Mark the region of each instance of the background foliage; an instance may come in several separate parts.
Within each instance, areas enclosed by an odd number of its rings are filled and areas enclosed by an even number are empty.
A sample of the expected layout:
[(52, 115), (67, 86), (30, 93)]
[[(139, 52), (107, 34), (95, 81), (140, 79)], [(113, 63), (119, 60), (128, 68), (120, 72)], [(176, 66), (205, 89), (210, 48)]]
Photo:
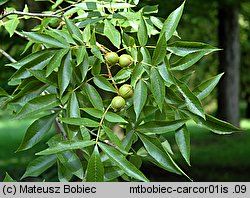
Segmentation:
[[(175, 32), (183, 7), (181, 6), (164, 22), (152, 16), (156, 11), (156, 7), (147, 7), (135, 13), (129, 8), (132, 17), (128, 21), (135, 20), (133, 26), (126, 24), (127, 17), (117, 16), (109, 10), (111, 17), (99, 22), (94, 21), (91, 25), (79, 17), (87, 13), (79, 13), (74, 22), (65, 18), (66, 25), (63, 25), (61, 30), (56, 30), (50, 27), (51, 18), (42, 20), (43, 25), (37, 25), (35, 32), (23, 32), (31, 41), (33, 55), (16, 63), (9, 65), (19, 70), (12, 76), (12, 84), (19, 84), (20, 91), (10, 99), (14, 105), (18, 118), (29, 116), (41, 111), (53, 108), (53, 114), (40, 118), (31, 125), (27, 131), (19, 150), (25, 150), (36, 144), (48, 130), (60, 112), (58, 123), (63, 123), (63, 136), (58, 139), (57, 134), (49, 143), (50, 148), (39, 153), (50, 157), (40, 157), (31, 162), (23, 177), (38, 175), (57, 161), (59, 181), (69, 180), (74, 174), (78, 178), (90, 181), (99, 181), (111, 175), (113, 179), (119, 176), (124, 180), (131, 180), (127, 176), (133, 177), (140, 180), (146, 180), (139, 170), (141, 159), (149, 161), (166, 170), (178, 173), (183, 173), (172, 160), (169, 144), (164, 134), (176, 130), (175, 135), (176, 141), (180, 151), (187, 163), (190, 164), (190, 135), (185, 124), (188, 118), (192, 118), (200, 125), (218, 133), (227, 133), (238, 129), (228, 124), (219, 121), (213, 117), (205, 114), (200, 101), (208, 96), (222, 75), (210, 79), (192, 89), (193, 84), (189, 84), (191, 66), (203, 56), (216, 50), (211, 46), (199, 43), (175, 42), (177, 37), (171, 39), (167, 48), (172, 54), (169, 64), (170, 55), (166, 60), (166, 42)], [(120, 43), (134, 59), (133, 67), (120, 69), (117, 65), (113, 68), (115, 83), (119, 86), (125, 82), (131, 84), (134, 90), (134, 97), (128, 100), (124, 110), (112, 113), (108, 111), (110, 100), (118, 93), (110, 77), (105, 79), (105, 73), (110, 75), (102, 54), (110, 50), (115, 51), (120, 48)], [(112, 127), (117, 121), (126, 125), (125, 138), (121, 141), (113, 134)], [(114, 28), (114, 21), (119, 22), (123, 20), (121, 32)], [(91, 140), (96, 131), (99, 149)], [(156, 41), (156, 48), (146, 48), (146, 44), (154, 45)], [(70, 150), (80, 149), (84, 153), (78, 154)], [(128, 153), (133, 142), (133, 153)], [(128, 155), (127, 159), (121, 157), (121, 153)], [(83, 3), (80, 8), (90, 9)], [(136, 34), (136, 28), (140, 22), (141, 26)], [(100, 17), (100, 12), (92, 13), (96, 16)], [(107, 144), (106, 138), (110, 141), (115, 145)], [(28, 79), (28, 81), (22, 80), (21, 87), (19, 79)], [(71, 140), (61, 142), (62, 138)], [(27, 98), (27, 89), (31, 92)], [(46, 95), (38, 96), (42, 91)], [(26, 100), (19, 99), (25, 95)], [(170, 23), (176, 24), (169, 28)], [(182, 70), (187, 70), (184, 76)], [(143, 112), (153, 112), (148, 115)], [(42, 161), (47, 163), (40, 166)], [(193, 94), (187, 86), (191, 87)], [(128, 140), (131, 145), (126, 145)], [(152, 23), (156, 26), (148, 26)], [(96, 44), (96, 40), (102, 44)], [(125, 52), (121, 50), (119, 55)], [(20, 105), (24, 106), (20, 111)], [(78, 159), (83, 160), (80, 164)], [(14, 18), (9, 20), (17, 21)], [(76, 26), (75, 21), (79, 21)], [(158, 37), (159, 30), (162, 29)], [(107, 90), (110, 94), (106, 95)], [(167, 95), (165, 99), (165, 90)], [(64, 159), (73, 159), (68, 161)], [(101, 172), (92, 172), (96, 170)]]

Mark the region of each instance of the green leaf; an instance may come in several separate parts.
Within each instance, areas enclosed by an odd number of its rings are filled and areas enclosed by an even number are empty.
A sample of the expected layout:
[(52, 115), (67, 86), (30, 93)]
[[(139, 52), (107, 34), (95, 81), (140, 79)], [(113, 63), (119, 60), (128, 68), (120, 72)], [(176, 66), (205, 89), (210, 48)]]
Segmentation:
[(104, 179), (105, 183), (107, 181), (111, 181), (115, 179), (123, 174), (124, 174), (123, 169), (122, 171), (119, 167), (113, 166), (109, 166), (111, 167), (105, 167), (105, 172)]
[(111, 112), (107, 112), (105, 116), (105, 119), (110, 122), (117, 123), (128, 123), (124, 118), (115, 113)]
[(40, 113), (41, 111), (48, 110), (55, 107), (59, 105), (60, 103), (55, 94), (48, 94), (46, 95), (38, 96), (31, 100), (26, 103), (21, 110), (17, 113), (16, 118), (17, 119), (24, 118), (29, 116), (33, 116), (37, 113)]
[(77, 66), (80, 65), (84, 60), (86, 52), (87, 54), (86, 47), (85, 46), (80, 46), (80, 47), (76, 49), (76, 56)]
[(4, 89), (0, 87), (0, 96), (8, 96), (9, 95)]
[(129, 46), (131, 47), (135, 45), (135, 39), (131, 36), (130, 36), (124, 32), (122, 34), (122, 42), (124, 47)]
[(89, 129), (84, 126), (80, 126), (80, 130), (81, 134), (83, 140), (90, 140), (91, 139), (89, 131), (91, 131)]
[(79, 7), (84, 10), (88, 10), (92, 11), (93, 10), (98, 10), (96, 9), (100, 8), (100, 4), (99, 4), (96, 2), (82, 2), (78, 4), (75, 5), (78, 7)]
[(159, 13), (158, 12), (158, 5), (155, 5), (151, 6), (147, 5), (143, 7), (142, 10), (144, 15), (149, 14)]
[(82, 63), (81, 62), (79, 66), (82, 76), (82, 83), (84, 81), (88, 71), (89, 65), (89, 58), (87, 53), (84, 54), (86, 55), (84, 55)]
[(16, 17), (12, 19), (11, 19), (6, 22), (5, 22), (4, 26), (10, 35), (10, 37), (12, 37), (17, 27), (20, 22), (18, 18)]
[(69, 43), (67, 46), (66, 44), (59, 41), (47, 34), (34, 32), (24, 32), (22, 33), (30, 39), (36, 42), (37, 43), (45, 44), (46, 45), (50, 47), (57, 48), (69, 48)]
[(103, 62), (104, 62), (104, 60), (101, 52), (97, 46), (95, 45), (91, 47), (91, 50), (92, 54)]
[(89, 182), (103, 182), (104, 180), (104, 169), (103, 164), (101, 160), (97, 145), (94, 148), (93, 152), (88, 162), (88, 164), (86, 174), (86, 181)]
[(135, 65), (133, 69), (133, 71), (131, 77), (131, 84), (134, 88), (135, 87), (138, 80), (142, 78), (141, 77), (145, 71), (144, 66), (146, 64), (140, 63), (139, 63)]
[(131, 70), (128, 70), (127, 68), (125, 69), (121, 69), (113, 78), (113, 79), (116, 83), (117, 84), (121, 84), (126, 82), (131, 76)]
[(140, 170), (139, 170), (131, 163), (118, 151), (114, 148), (110, 146), (100, 142), (98, 144), (100, 148), (101, 148), (103, 152), (107, 154), (111, 161), (114, 163), (124, 171), (124, 173), (131, 177), (132, 177), (141, 181), (143, 181), (147, 182), (148, 180), (143, 174)]
[(116, 93), (116, 90), (112, 85), (105, 77), (101, 76), (95, 76), (94, 78), (94, 82), (99, 88), (104, 90), (107, 91), (111, 92)]
[(120, 140), (114, 132), (109, 128), (105, 126), (103, 126), (103, 128), (105, 132), (113, 144), (117, 146), (118, 147), (120, 148), (118, 149), (122, 151), (120, 152), (127, 153)]
[(178, 56), (185, 56), (192, 53), (196, 52), (200, 52), (204, 51), (205, 52), (210, 53), (214, 51), (217, 51), (218, 49), (210, 45), (198, 42), (190, 42), (182, 41), (179, 41), (172, 43), (167, 46), (167, 50), (174, 54)]
[(27, 130), (21, 144), (20, 145), (17, 151), (27, 150), (28, 149), (32, 147), (36, 144), (42, 140), (42, 139), (50, 129), (55, 120), (57, 116), (57, 114), (51, 114), (40, 118), (32, 123)]
[[(56, 0), (56, 1), (52, 6), (53, 11), (55, 9), (62, 3), (63, 3), (63, 0)], [(40, 0), (38, 0), (38, 1), (39, 1)], [(43, 1), (44, 0), (42, 0), (42, 1)], [(45, 0), (45, 1), (46, 1), (47, 0)]]
[(152, 65), (155, 66), (159, 64), (163, 61), (166, 56), (167, 49), (166, 51), (166, 49), (167, 45), (165, 37), (160, 37), (157, 42), (156, 47), (153, 53), (152, 61)]
[(183, 127), (182, 127), (176, 131), (175, 135), (175, 139), (181, 153), (184, 158), (190, 167), (190, 133), (187, 127), (185, 126), (187, 125), (183, 125)]
[(213, 90), (218, 83), (220, 79), (224, 73), (220, 74), (209, 79), (203, 82), (194, 89), (193, 92), (197, 97), (197, 98), (201, 100), (207, 97)]
[(50, 155), (46, 156), (41, 156), (37, 158), (29, 163), (24, 174), (21, 179), (31, 176), (33, 177), (37, 177), (38, 176), (49, 168), (55, 163), (57, 159), (56, 155)]
[(5, 176), (3, 180), (3, 182), (16, 182), (16, 180), (15, 180), (6, 172)]
[(178, 174), (181, 174), (181, 172), (179, 168), (175, 163), (171, 157), (167, 152), (164, 152), (146, 136), (138, 133), (137, 134), (141, 140), (145, 148), (151, 157), (153, 157), (162, 167), (168, 171)]
[(183, 10), (185, 2), (185, 0), (180, 7), (179, 7), (168, 16), (164, 23), (160, 33), (160, 37), (165, 37), (166, 41), (168, 41), (172, 36), (176, 30), (177, 27), (179, 22), (182, 15)]
[(181, 84), (181, 85), (177, 87), (180, 93), (181, 93), (185, 100), (187, 108), (193, 113), (205, 119), (205, 116), (204, 111), (201, 104), (200, 100), (193, 94), (185, 84)]
[(51, 74), (50, 76), (46, 77), (46, 71), (42, 70), (28, 70), (32, 75), (40, 81), (46, 84), (51, 85), (55, 87), (58, 87), (57, 82), (57, 77), (55, 73)]
[(20, 84), (16, 90), (22, 89), (15, 95), (13, 95), (13, 96), (10, 100), (10, 102), (17, 103), (21, 105), (21, 106), (25, 105), (28, 101), (36, 97), (42, 93), (47, 86), (40, 82), (41, 81), (33, 80), (28, 80), (28, 79), (21, 82), (23, 83)]
[(65, 22), (67, 27), (67, 29), (74, 39), (74, 37), (73, 35), (75, 35), (77, 39), (77, 42), (78, 40), (81, 44), (82, 43), (83, 37), (78, 27), (70, 20), (66, 17), (64, 17)]
[(83, 41), (87, 43), (90, 41), (91, 35), (91, 26), (89, 22), (85, 28), (84, 27), (83, 34)]
[(102, 67), (100, 59), (96, 59), (98, 58), (92, 56), (91, 58), (90, 56), (90, 63), (88, 63), (92, 66), (91, 70), (91, 74), (94, 76), (100, 75), (100, 73), (102, 69)]
[(136, 137), (134, 130), (130, 130), (127, 134), (126, 132), (126, 136), (123, 138), (122, 143), (123, 146), (127, 152), (131, 149), (132, 144), (133, 144)]
[(188, 84), (189, 84), (191, 79), (193, 76), (195, 72), (196, 71), (192, 71), (183, 75), (178, 79), (181, 83)]
[(61, 97), (68, 86), (70, 82), (72, 74), (73, 68), (73, 66), (71, 60), (72, 59), (71, 55), (71, 51), (69, 51), (63, 62), (63, 63), (59, 69), (58, 74), (58, 84), (60, 92)]
[(84, 175), (83, 169), (81, 161), (77, 155), (72, 151), (65, 151), (57, 155), (57, 157), (65, 168), (66, 168), (72, 173), (78, 177), (78, 178), (83, 179), (83, 175)]
[(87, 94), (89, 99), (91, 103), (95, 108), (100, 110), (102, 111), (104, 107), (103, 106), (102, 98), (101, 97), (95, 88), (91, 85), (87, 83), (85, 85), (86, 94)]
[[(105, 116), (105, 119), (110, 122), (119, 123), (127, 123), (127, 121), (125, 119), (118, 115), (112, 112), (107, 112)], [(82, 108), (82, 110), (86, 112), (92, 116), (97, 118), (101, 118), (102, 117), (104, 113), (100, 110), (93, 108)]]
[(37, 153), (35, 154), (38, 155), (49, 155), (59, 153), (65, 151), (80, 149), (87, 147), (88, 147), (95, 144), (95, 143), (96, 142), (87, 140), (85, 141), (75, 141), (70, 140), (66, 141), (62, 141), (44, 150)]
[(67, 182), (71, 180), (69, 179), (71, 179), (73, 175), (70, 170), (63, 165), (62, 164), (58, 159), (58, 178), (60, 182)]
[[(91, 37), (89, 42), (92, 48), (91, 47), (91, 52), (98, 58), (103, 61), (103, 56), (102, 58), (101, 53), (99, 49), (96, 45), (96, 32), (95, 27), (92, 31)], [(95, 52), (96, 51), (98, 52)]]
[(206, 114), (206, 120), (205, 122), (200, 119), (198, 123), (199, 125), (208, 129), (215, 133), (220, 134), (229, 134), (229, 133), (242, 131), (242, 129), (240, 129), (224, 121), (218, 119), (210, 115)]
[(205, 55), (208, 53), (205, 51), (199, 51), (201, 52), (196, 52), (186, 55), (188, 56), (183, 57), (171, 65), (171, 70), (173, 70), (182, 71), (187, 69), (192, 66), (197, 62)]
[(206, 120), (203, 119), (198, 116), (195, 115), (195, 114), (188, 112), (184, 110), (184, 114), (185, 113), (193, 119), (198, 125), (211, 131), (217, 134), (223, 135), (224, 134), (230, 134), (234, 132), (239, 132), (243, 131), (243, 130), (234, 126), (229, 123), (216, 118), (208, 114), (206, 114)]
[(74, 45), (78, 45), (76, 43), (68, 31), (64, 29), (60, 30), (54, 29), (50, 29), (49, 33), (48, 31), (47, 31), (49, 35), (54, 36), (52, 37), (58, 40), (66, 45), (70, 44)]
[(145, 66), (147, 66), (151, 64), (152, 60), (151, 55), (149, 51), (146, 47), (142, 47), (141, 46), (140, 51), (142, 55), (143, 61), (142, 59), (142, 64)]
[(87, 113), (92, 116), (97, 118), (101, 118), (103, 115), (103, 111), (100, 110), (95, 108), (81, 108), (81, 110), (85, 111)]
[(78, 118), (80, 117), (80, 113), (78, 101), (76, 96), (75, 92), (73, 92), (70, 97), (67, 108), (68, 110), (69, 115), (68, 116), (72, 118)]
[(151, 91), (160, 110), (162, 111), (163, 103), (164, 103), (165, 93), (165, 87), (164, 82), (160, 75), (158, 71), (155, 67), (152, 67), (150, 73), (150, 79), (151, 87)]
[(163, 79), (166, 83), (168, 87), (172, 85), (173, 84), (175, 84), (175, 80), (173, 76), (173, 75), (169, 69), (169, 65), (168, 60), (165, 60), (164, 62), (157, 67), (159, 73)]
[(69, 49), (70, 48), (64, 48), (66, 49), (61, 49), (57, 51), (56, 51), (54, 55), (47, 66), (46, 71), (46, 77), (48, 77), (53, 71), (59, 67), (60, 67), (63, 57), (68, 53)]
[(108, 3), (101, 5), (104, 7), (110, 9), (122, 9), (134, 7), (136, 6), (128, 3), (122, 3), (110, 2), (106, 2)]
[(168, 140), (165, 140), (165, 141), (161, 143), (161, 144), (164, 149), (164, 150), (172, 155), (174, 155), (174, 154), (171, 147), (170, 142), (169, 144)]
[[(0, 5), (2, 5), (9, 1), (10, 0), (1, 0), (0, 3)], [(6, 173), (6, 177), (8, 175), (7, 171)]]
[[(18, 70), (19, 69), (25, 65), (30, 65), (34, 60), (38, 59), (40, 61), (36, 61), (38, 62), (36, 63), (41, 62), (41, 59), (38, 58), (42, 57), (44, 55), (49, 55), (50, 57), (54, 55), (54, 50), (41, 50), (43, 51), (39, 51), (28, 55), (22, 59), (17, 61), (18, 62), (7, 64), (6, 65), (6, 66), (10, 66)], [(29, 68), (31, 67), (26, 67)]]
[(121, 36), (119, 32), (114, 26), (114, 25), (107, 20), (104, 20), (104, 33), (112, 43), (113, 45), (119, 49), (120, 49), (121, 41)]
[(99, 123), (88, 118), (59, 118), (61, 121), (67, 124), (80, 126), (93, 127), (98, 127), (99, 125)]
[(180, 120), (170, 121), (153, 121), (147, 122), (143, 124), (138, 126), (136, 129), (136, 130), (141, 132), (144, 133), (162, 134), (174, 131), (178, 129), (184, 125), (187, 120), (185, 119), (178, 119)]
[(142, 14), (141, 13), (140, 21), (137, 34), (138, 39), (140, 46), (145, 46), (147, 44), (148, 38), (148, 33), (146, 23), (144, 18)]
[(10, 65), (12, 66), (20, 68), (11, 76), (11, 80), (15, 80), (24, 79), (30, 77), (31, 75), (28, 69), (37, 70), (42, 70), (48, 64), (52, 57), (54, 52), (54, 50), (44, 50), (39, 53), (24, 60), (22, 59), (20, 64), (19, 65), (17, 61), (16, 63)]
[(133, 98), (133, 102), (134, 108), (136, 115), (136, 120), (138, 119), (141, 112), (146, 102), (147, 98), (147, 86), (141, 78), (136, 85)]

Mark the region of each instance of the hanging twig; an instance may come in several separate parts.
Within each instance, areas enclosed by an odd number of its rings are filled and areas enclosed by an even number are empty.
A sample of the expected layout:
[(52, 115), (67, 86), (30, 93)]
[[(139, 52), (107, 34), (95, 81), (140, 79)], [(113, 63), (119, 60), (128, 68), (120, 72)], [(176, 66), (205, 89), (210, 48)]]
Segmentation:
[(16, 61), (15, 59), (11, 57), (8, 53), (1, 49), (0, 48), (0, 53), (13, 63), (17, 62)]
[(25, 40), (29, 40), (29, 38), (16, 30), (13, 32), (22, 38), (27, 39)]
[(58, 10), (52, 14), (57, 14), (68, 10), (69, 9), (73, 7), (77, 4), (81, 2), (83, 0), (80, 0), (74, 3), (75, 4), (69, 5), (69, 6), (62, 9)]

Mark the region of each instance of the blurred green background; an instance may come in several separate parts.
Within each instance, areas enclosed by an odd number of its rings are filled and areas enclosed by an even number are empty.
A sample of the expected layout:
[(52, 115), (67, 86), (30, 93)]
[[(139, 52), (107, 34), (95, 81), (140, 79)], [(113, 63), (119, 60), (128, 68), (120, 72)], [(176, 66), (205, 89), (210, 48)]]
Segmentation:
[[(240, 97), (240, 126), (244, 129), (246, 129), (244, 133), (240, 133), (223, 136), (213, 134), (206, 130), (201, 128), (190, 122), (188, 126), (191, 133), (191, 167), (187, 166), (179, 153), (175, 143), (173, 134), (169, 134), (169, 139), (173, 150), (180, 165), (194, 181), (250, 181), (250, 86), (250, 1), (238, 1), (239, 11), (240, 38), (241, 50), (241, 78), (240, 82), (241, 86)], [(27, 128), (33, 120), (14, 120), (10, 119), (10, 112), (8, 110), (0, 110), (0, 181), (2, 181), (6, 171), (15, 179), (19, 180), (24, 172), (27, 165), (35, 156), (34, 154), (46, 147), (46, 139), (30, 150), (22, 152), (15, 153), (22, 139)], [(179, 34), (183, 40), (192, 41), (198, 41), (210, 44), (214, 46), (218, 46), (218, 2), (223, 0), (204, 1), (187, 0), (186, 5), (182, 19), (178, 29)], [(199, 82), (218, 73), (219, 60), (217, 52), (204, 58), (194, 66), (195, 73), (193, 73), (190, 85), (194, 86)], [(8, 34), (3, 27), (0, 27), (0, 49), (4, 50), (17, 60), (20, 59), (20, 55), (25, 46), (23, 40), (17, 36), (10, 38)], [(188, 181), (187, 179), (150, 166), (145, 162), (143, 169), (152, 181)], [(25, 4), (28, 4), (31, 12), (37, 12), (49, 9), (49, 4), (45, 2), (37, 2), (30, 0), (18, 0), (20, 1), (9, 0), (4, 4), (0, 5), (0, 12), (3, 8), (12, 6), (19, 10), (23, 10)], [(180, 5), (182, 1), (178, 0), (142, 0), (139, 6), (159, 4), (159, 12), (158, 16), (165, 18), (172, 11)], [(8, 79), (14, 71), (12, 68), (3, 66), (10, 61), (0, 54), (0, 86), (10, 93), (14, 89), (6, 83)], [(216, 115), (217, 109), (217, 89), (204, 102), (203, 104), (207, 112)], [(52, 167), (42, 175), (36, 178), (29, 178), (24, 181), (42, 181), (42, 178), (46, 178), (46, 181), (56, 181), (57, 172), (56, 167)], [(37, 22), (33, 21), (28, 23), (22, 23), (18, 30), (28, 30)], [(53, 133), (52, 129), (47, 138)]]

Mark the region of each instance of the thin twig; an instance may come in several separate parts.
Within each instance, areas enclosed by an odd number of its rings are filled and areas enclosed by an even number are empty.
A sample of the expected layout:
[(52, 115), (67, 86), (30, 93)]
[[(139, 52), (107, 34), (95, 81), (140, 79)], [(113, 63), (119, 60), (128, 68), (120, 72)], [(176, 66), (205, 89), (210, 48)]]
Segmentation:
[(68, 140), (67, 135), (61, 123), (59, 121), (57, 117), (56, 119), (56, 123), (59, 129), (62, 133), (65, 139), (67, 140), (67, 138)]
[(74, 3), (75, 4), (69, 5), (69, 6), (56, 11), (57, 12), (52, 13), (54, 14), (57, 14), (65, 11), (71, 8), (72, 7), (73, 7), (77, 4), (81, 2), (83, 0), (80, 0)]
[(51, 17), (60, 18), (61, 20), (62, 16), (61, 15), (51, 14), (35, 13), (24, 12), (18, 11), (12, 11), (4, 13), (1, 17), (0, 15), (0, 20), (1, 20), (6, 17), (10, 15), (20, 15), (25, 16), (23, 15), (27, 16), (31, 16), (42, 17)]
[(108, 54), (108, 50), (106, 50), (100, 43), (96, 42), (96, 45), (100, 50), (101, 51), (106, 54), (107, 52)]
[(98, 143), (99, 135), (100, 135), (100, 131), (103, 125), (104, 120), (107, 113), (111, 106), (111, 103), (107, 108), (103, 114), (101, 118), (101, 121), (100, 121), (98, 130), (96, 138), (96, 143)]
[(27, 39), (25, 40), (29, 40), (29, 38), (24, 35), (16, 30), (13, 32), (22, 38)]
[(11, 57), (8, 53), (1, 49), (0, 48), (0, 53), (13, 63), (17, 62), (16, 61), (15, 59)]
[(115, 81), (114, 80), (109, 66), (107, 62), (106, 65), (108, 73), (108, 77), (112, 79), (111, 80), (115, 88), (118, 95), (119, 95), (119, 90), (117, 86)]

